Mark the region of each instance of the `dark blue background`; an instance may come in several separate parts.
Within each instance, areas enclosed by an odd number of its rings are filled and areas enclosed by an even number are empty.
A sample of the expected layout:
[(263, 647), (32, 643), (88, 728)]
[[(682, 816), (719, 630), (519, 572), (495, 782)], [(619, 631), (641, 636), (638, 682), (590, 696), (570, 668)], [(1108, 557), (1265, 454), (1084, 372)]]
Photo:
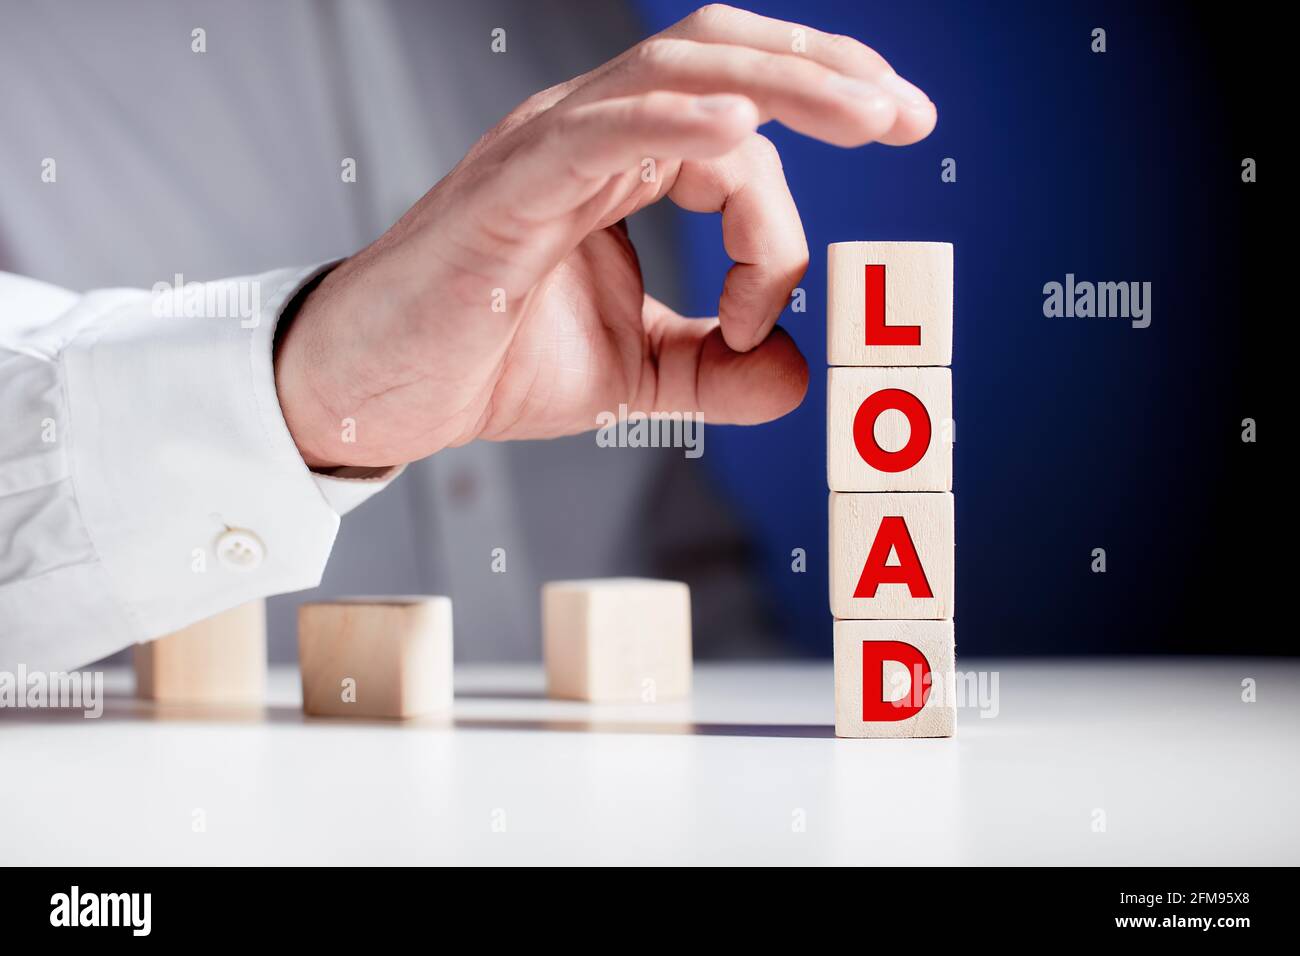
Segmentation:
[[(1260, 447), (1240, 443), (1240, 419), (1262, 416), (1264, 306), (1252, 243), (1260, 185), (1240, 182), (1241, 158), (1258, 155), (1262, 89), (1254, 84), (1251, 39), (1183, 4), (872, 3), (805, 0), (748, 4), (758, 12), (861, 38), (932, 96), (940, 115), (935, 134), (914, 147), (843, 150), (811, 141), (773, 124), (763, 130), (779, 146), (812, 250), (805, 313), (782, 318), (811, 363), (812, 383), (805, 405), (784, 420), (757, 429), (710, 428), (704, 459), (759, 537), (759, 553), (791, 638), (810, 653), (829, 654), (825, 456), (825, 246), (834, 240), (877, 239), (951, 240), (956, 248), (954, 383), (958, 643), (964, 653), (1151, 652), (1294, 652), (1272, 617), (1282, 605), (1250, 558), (1267, 545), (1265, 479)], [(1124, 320), (1044, 318), (1042, 287), (1069, 272), (1084, 280), (1152, 282), (1152, 325), (1135, 330)], [(683, 215), (684, 264), (691, 314), (713, 314), (727, 262), (715, 217)], [(648, 27), (660, 30), (694, 8), (685, 0), (640, 0)], [(790, 550), (807, 549), (808, 574), (790, 573)], [(1089, 571), (1094, 547), (1107, 549), (1108, 573)], [(957, 159), (957, 183), (940, 182), (942, 158)], [(1107, 29), (1107, 53), (1091, 53), (1091, 30)]]

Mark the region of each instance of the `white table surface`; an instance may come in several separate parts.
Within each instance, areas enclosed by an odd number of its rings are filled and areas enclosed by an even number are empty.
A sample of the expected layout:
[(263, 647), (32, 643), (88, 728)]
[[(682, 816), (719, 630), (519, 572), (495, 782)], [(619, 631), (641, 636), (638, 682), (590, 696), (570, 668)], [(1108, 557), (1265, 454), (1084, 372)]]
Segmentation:
[[(0, 711), (0, 862), (11, 864), (829, 863), (878, 865), (980, 863), (1184, 864), (1300, 864), (1297, 806), (1300, 662), (1258, 660), (996, 662), (961, 659), (958, 669), (998, 671), (1001, 713), (988, 720), (970, 708), (960, 711), (957, 738), (945, 740), (837, 740), (833, 736), (830, 664), (697, 666), (693, 701), (630, 706), (596, 706), (544, 700), (539, 667), (464, 667), (457, 671), (457, 698), (452, 721), (400, 724), (302, 718), (294, 669), (273, 670), (268, 707), (252, 713), (158, 708), (129, 698), (129, 674), (109, 672), (108, 686), (118, 688), (98, 721), (50, 711)], [(1258, 702), (1242, 703), (1241, 680), (1256, 680)], [(1097, 809), (1105, 813), (1105, 832), (1093, 832)]]

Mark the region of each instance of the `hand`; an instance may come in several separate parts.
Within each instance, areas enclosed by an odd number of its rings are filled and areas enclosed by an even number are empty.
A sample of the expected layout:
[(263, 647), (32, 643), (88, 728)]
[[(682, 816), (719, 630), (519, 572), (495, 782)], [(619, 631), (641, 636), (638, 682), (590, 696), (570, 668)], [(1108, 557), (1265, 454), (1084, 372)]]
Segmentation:
[[(277, 388), (288, 425), (309, 466), (396, 464), (470, 441), (547, 438), (594, 429), (601, 410), (702, 412), (707, 422), (753, 424), (777, 418), (798, 406), (807, 388), (808, 368), (789, 335), (774, 325), (807, 266), (807, 243), (774, 146), (754, 130), (769, 119), (834, 145), (909, 144), (926, 136), (937, 122), (934, 104), (862, 43), (723, 6), (708, 6), (593, 71), (531, 97), (482, 138), (461, 163), (378, 240), (335, 268), (304, 298), (276, 353)], [(721, 212), (724, 246), (735, 263), (724, 282), (717, 320), (685, 319), (648, 295), (622, 219), (665, 196), (689, 211)], [(354, 442), (342, 441), (344, 418), (355, 421)], [(804, 30), (804, 52), (794, 53), (796, 29)]]

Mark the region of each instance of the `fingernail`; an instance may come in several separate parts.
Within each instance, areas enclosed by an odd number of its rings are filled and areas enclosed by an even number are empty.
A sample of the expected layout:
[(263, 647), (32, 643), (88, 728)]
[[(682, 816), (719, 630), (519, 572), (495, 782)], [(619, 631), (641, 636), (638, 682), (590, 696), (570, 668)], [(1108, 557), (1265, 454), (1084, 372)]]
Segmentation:
[(880, 87), (870, 82), (840, 74), (835, 74), (827, 83), (828, 88), (837, 93), (851, 99), (865, 99), (880, 96), (882, 92)]
[(738, 108), (743, 101), (743, 97), (730, 94), (715, 94), (696, 98), (694, 104), (696, 109), (709, 114), (718, 114), (730, 112)]
[(926, 94), (919, 88), (895, 73), (890, 72), (877, 78), (877, 82), (881, 88), (905, 103), (915, 105), (928, 105), (930, 101)]

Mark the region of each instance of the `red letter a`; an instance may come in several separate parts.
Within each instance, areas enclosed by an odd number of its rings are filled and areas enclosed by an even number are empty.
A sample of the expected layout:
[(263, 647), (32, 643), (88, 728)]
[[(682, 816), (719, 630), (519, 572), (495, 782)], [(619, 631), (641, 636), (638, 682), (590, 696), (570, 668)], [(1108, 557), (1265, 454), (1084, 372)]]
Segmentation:
[[(904, 519), (900, 516), (887, 516), (882, 519), (853, 596), (857, 598), (875, 598), (879, 584), (907, 584), (912, 598), (930, 598), (934, 596), (916, 551)], [(898, 554), (899, 564), (895, 566), (886, 565), (892, 551)]]
[[(913, 716), (923, 707), (931, 691), (932, 677), (929, 662), (916, 647), (900, 641), (864, 641), (862, 649), (862, 720), (867, 721), (897, 721)], [(901, 700), (884, 700), (884, 664), (890, 661), (906, 666), (912, 680), (907, 695)]]

